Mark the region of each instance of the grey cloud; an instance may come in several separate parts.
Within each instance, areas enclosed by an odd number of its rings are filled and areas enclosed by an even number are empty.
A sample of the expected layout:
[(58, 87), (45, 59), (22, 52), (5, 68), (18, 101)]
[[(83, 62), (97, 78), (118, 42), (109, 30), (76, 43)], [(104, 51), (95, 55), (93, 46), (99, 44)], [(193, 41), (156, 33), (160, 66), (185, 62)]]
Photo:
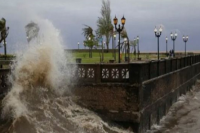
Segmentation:
[[(131, 39), (134, 39), (138, 34), (140, 37), (140, 45), (141, 51), (155, 51), (157, 47), (157, 42), (153, 32), (154, 26), (160, 24), (164, 25), (164, 30), (160, 40), (161, 47), (161, 51), (165, 51), (165, 38), (166, 36), (170, 37), (170, 32), (174, 31), (178, 31), (178, 37), (176, 41), (176, 50), (183, 50), (183, 46), (182, 35), (187, 33), (190, 37), (188, 43), (188, 49), (193, 50), (199, 49), (198, 39), (200, 34), (199, 28), (200, 28), (199, 24), (200, 20), (198, 16), (200, 13), (200, 1), (198, 0), (189, 1), (187, 0), (142, 0), (110, 0), (111, 4), (111, 11), (112, 17), (117, 16), (119, 20), (124, 14), (127, 20), (125, 25), (128, 33)], [(77, 42), (82, 42), (84, 38), (82, 32), (83, 24), (87, 24), (96, 29), (96, 22), (99, 15), (100, 17), (101, 1), (102, 0), (38, 0), (34, 1), (30, 0), (8, 0), (0, 3), (0, 10), (1, 8), (0, 16), (7, 18), (8, 24), (11, 28), (10, 33), (8, 40), (8, 44), (13, 45), (17, 42), (26, 42), (25, 37), (24, 38), (25, 32), (24, 27), (28, 22), (32, 20), (31, 15), (36, 14), (53, 22), (53, 23), (61, 32), (65, 45), (69, 48), (77, 48)], [(169, 47), (172, 48), (172, 42), (173, 41), (169, 40)]]

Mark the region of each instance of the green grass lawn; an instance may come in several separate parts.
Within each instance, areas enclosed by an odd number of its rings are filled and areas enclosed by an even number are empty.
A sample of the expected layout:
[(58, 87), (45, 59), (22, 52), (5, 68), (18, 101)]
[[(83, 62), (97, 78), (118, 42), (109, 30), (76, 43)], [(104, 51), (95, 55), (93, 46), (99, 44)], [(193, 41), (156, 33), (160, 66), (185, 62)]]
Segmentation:
[[(97, 52), (92, 52), (92, 58), (89, 58), (89, 52), (73, 52), (72, 54), (72, 58), (71, 62), (74, 63), (76, 62), (76, 58), (81, 58), (81, 63), (100, 63), (100, 59), (101, 53)], [(142, 60), (157, 60), (157, 54), (142, 54), (144, 53), (140, 54), (141, 61)], [(109, 52), (108, 53), (104, 53), (104, 58), (103, 62), (108, 64), (109, 60), (114, 60), (113, 53)], [(131, 52), (130, 57), (131, 62), (134, 62), (138, 60), (136, 60), (137, 58), (137, 54), (135, 57)], [(125, 54), (122, 54), (121, 62), (125, 62)], [(166, 55), (162, 54), (160, 54), (160, 58), (166, 58)], [(116, 61), (114, 62), (118, 62), (118, 53), (116, 53)]]

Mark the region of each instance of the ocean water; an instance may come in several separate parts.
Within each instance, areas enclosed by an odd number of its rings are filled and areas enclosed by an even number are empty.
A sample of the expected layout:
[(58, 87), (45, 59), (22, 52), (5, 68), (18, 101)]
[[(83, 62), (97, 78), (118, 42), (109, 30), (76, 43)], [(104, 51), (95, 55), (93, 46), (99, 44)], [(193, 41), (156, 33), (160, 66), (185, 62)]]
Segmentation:
[(186, 95), (182, 95), (175, 104), (174, 103), (170, 109), (168, 114), (162, 118), (159, 125), (153, 125), (151, 130), (146, 133), (200, 133), (200, 81), (198, 80), (195, 86), (193, 86), (192, 90), (188, 92), (187, 93)]
[(12, 85), (12, 87), (2, 101), (2, 108), (0, 130), (1, 133), (108, 133), (125, 133), (132, 132), (125, 129), (119, 128), (119, 127), (108, 122), (103, 121), (98, 115), (91, 111), (80, 106), (73, 102), (73, 97), (70, 91), (69, 84), (74, 81), (71, 80), (71, 72), (77, 68), (69, 68), (66, 64), (70, 62), (70, 55), (65, 53), (64, 50), (59, 32), (50, 21), (43, 19), (39, 19), (35, 21), (40, 27), (40, 40), (36, 40), (29, 43), (24, 50), (20, 51), (18, 49), (18, 55), (16, 61), (13, 65), (13, 69), (9, 77), (9, 81)]

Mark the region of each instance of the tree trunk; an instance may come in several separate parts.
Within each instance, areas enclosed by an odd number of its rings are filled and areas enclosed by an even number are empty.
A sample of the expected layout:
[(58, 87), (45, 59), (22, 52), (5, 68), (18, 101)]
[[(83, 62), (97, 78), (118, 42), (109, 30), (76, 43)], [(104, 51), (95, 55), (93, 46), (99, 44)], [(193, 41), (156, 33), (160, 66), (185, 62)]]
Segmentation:
[(114, 39), (112, 35), (112, 56), (114, 59)]
[(109, 35), (110, 34), (106, 35), (106, 43), (107, 49), (106, 51), (108, 54), (109, 50)]
[(104, 51), (103, 40), (102, 42), (102, 63), (104, 59)]
[(92, 47), (91, 49), (91, 59), (92, 57)]
[(4, 38), (4, 51), (5, 61), (7, 57), (7, 55), (6, 42)]

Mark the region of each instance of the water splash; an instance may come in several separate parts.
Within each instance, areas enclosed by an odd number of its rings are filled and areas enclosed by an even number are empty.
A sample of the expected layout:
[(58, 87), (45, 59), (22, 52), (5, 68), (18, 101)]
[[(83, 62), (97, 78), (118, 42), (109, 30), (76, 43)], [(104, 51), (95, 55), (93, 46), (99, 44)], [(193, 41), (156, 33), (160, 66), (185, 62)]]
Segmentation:
[(162, 118), (160, 124), (158, 125), (153, 125), (152, 128), (148, 133), (177, 133), (181, 132), (186, 133), (196, 133), (200, 132), (200, 127), (199, 129), (200, 121), (200, 117), (199, 113), (200, 109), (200, 81), (198, 81), (196, 86), (194, 86), (192, 90), (185, 95), (182, 95), (175, 104), (173, 104), (169, 111), (169, 112), (166, 116)]
[(78, 133), (87, 132), (108, 133), (106, 132), (115, 133), (124, 133), (128, 131), (122, 130), (115, 126), (111, 126), (107, 122), (102, 121), (100, 117), (91, 111), (83, 108), (77, 105), (73, 102), (72, 98), (69, 94), (69, 90), (68, 86), (71, 82), (71, 71), (73, 71), (77, 68), (67, 67), (68, 58), (66, 58), (71, 56), (65, 54), (61, 39), (58, 31), (48, 20), (38, 19), (37, 23), (40, 27), (40, 31), (39, 36), (43, 36), (41, 41), (31, 41), (28, 46), (26, 50), (23, 50), (23, 52), (18, 54), (16, 62), (13, 66), (12, 74), (10, 75), (9, 80), (11, 82), (12, 86), (11, 90), (8, 93), (3, 100), (3, 110), (1, 115), (7, 122), (2, 126), (0, 126), (0, 130), (11, 133), (13, 132), (18, 133), (47, 133), (45, 132), (54, 133), (64, 133), (69, 132)]

